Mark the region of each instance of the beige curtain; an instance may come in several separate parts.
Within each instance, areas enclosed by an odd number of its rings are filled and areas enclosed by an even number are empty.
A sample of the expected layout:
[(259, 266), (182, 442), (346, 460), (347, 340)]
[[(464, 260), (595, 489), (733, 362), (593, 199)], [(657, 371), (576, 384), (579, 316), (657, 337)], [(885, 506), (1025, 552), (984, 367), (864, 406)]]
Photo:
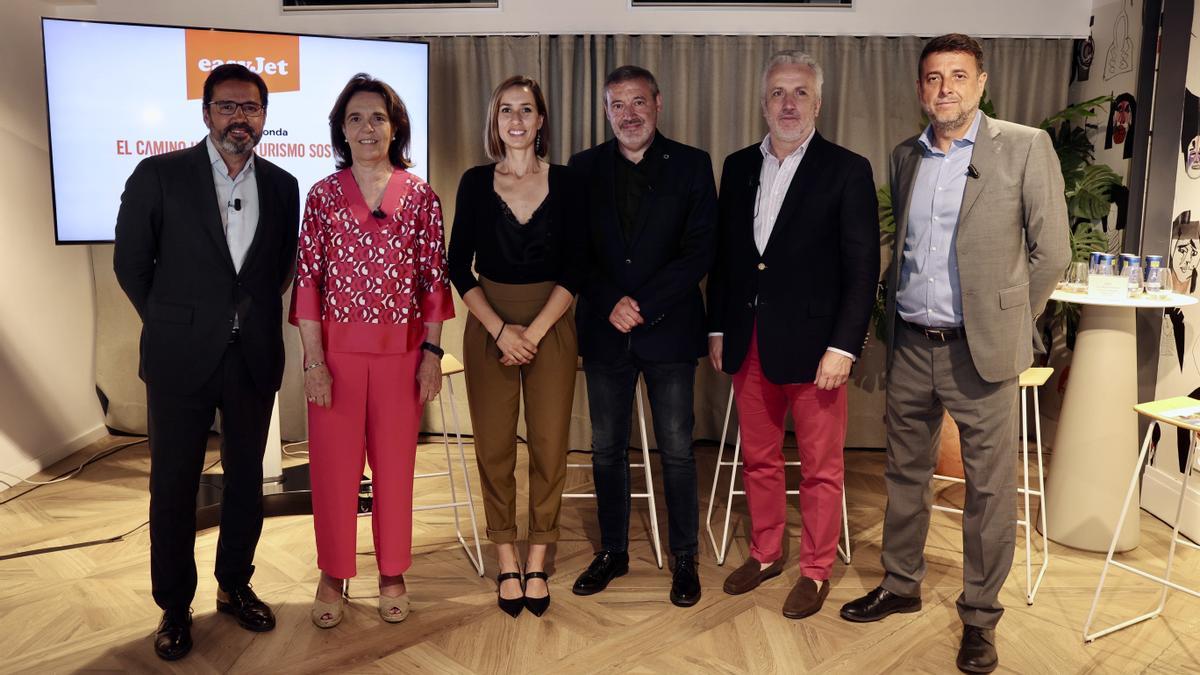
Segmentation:
[[(874, 168), (876, 184), (886, 184), (890, 148), (921, 129), (921, 114), (915, 97), (916, 63), (925, 40), (914, 37), (844, 37), (589, 35), (431, 37), (430, 182), (443, 201), (448, 234), (451, 238), (458, 177), (469, 167), (486, 161), (482, 146), (483, 116), (492, 87), (510, 74), (526, 73), (542, 82), (551, 112), (550, 160), (563, 164), (575, 152), (611, 137), (603, 112), (602, 83), (608, 71), (627, 62), (642, 65), (655, 73), (665, 99), (659, 123), (664, 135), (709, 151), (718, 181), (724, 156), (761, 139), (767, 131), (759, 109), (760, 68), (773, 51), (794, 48), (810, 51), (824, 67), (825, 78), (818, 130), (829, 139), (867, 157)], [(983, 39), (989, 94), (1000, 118), (1033, 125), (1067, 104), (1071, 40)], [(144, 393), (136, 379), (137, 320), (111, 277), (111, 247), (94, 247), (98, 300), (97, 383), (110, 399), (108, 423), (118, 428), (144, 432)], [(852, 377), (848, 447), (883, 447), (882, 348), (872, 338)], [(696, 438), (718, 439), (729, 390), (728, 378), (702, 362), (696, 380)], [(300, 386), (298, 335), (288, 329), (289, 367), (280, 401), (284, 438), (299, 439), (305, 436), (304, 404)], [(573, 448), (590, 448), (590, 428), (582, 375), (577, 382), (571, 439)], [(466, 309), (459, 303), (456, 318), (446, 325), (443, 342), (452, 353), (459, 354)], [(470, 428), (461, 376), (457, 377), (454, 401), (466, 431)], [(441, 430), (436, 405), (426, 413), (425, 429)]]

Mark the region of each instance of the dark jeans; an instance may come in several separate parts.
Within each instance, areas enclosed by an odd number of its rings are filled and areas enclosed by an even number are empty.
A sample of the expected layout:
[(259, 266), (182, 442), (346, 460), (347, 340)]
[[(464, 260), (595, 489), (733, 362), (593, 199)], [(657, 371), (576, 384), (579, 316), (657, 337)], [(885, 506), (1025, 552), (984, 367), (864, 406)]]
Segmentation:
[(152, 589), (155, 602), (165, 610), (180, 610), (189, 607), (198, 584), (194, 553), (197, 494), (209, 433), (217, 408), (222, 412), (221, 458), (223, 482), (219, 535), (214, 573), (222, 588), (229, 589), (248, 583), (253, 572), (253, 557), (262, 527), (262, 462), (275, 395), (256, 390), (238, 343), (229, 346), (219, 367), (199, 391), (184, 395), (147, 387), (151, 463), (150, 478), (150, 526)]
[(646, 362), (629, 353), (616, 362), (584, 361), (593, 434), (593, 471), (602, 549), (617, 552), (627, 551), (630, 510), (630, 472), (628, 454), (635, 387), (640, 372), (646, 380), (655, 436), (661, 457), (663, 489), (668, 510), (669, 548), (673, 554), (697, 554), (698, 513), (697, 478), (692, 442), (694, 421), (693, 396), (695, 361), (660, 363)]

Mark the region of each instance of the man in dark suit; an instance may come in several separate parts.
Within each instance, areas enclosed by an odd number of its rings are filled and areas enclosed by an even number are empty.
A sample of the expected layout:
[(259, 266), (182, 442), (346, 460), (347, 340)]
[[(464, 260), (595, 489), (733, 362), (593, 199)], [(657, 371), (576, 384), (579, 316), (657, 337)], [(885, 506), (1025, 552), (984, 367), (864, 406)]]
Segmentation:
[(140, 373), (147, 386), (151, 466), (150, 536), (153, 596), (164, 612), (155, 640), (155, 652), (167, 661), (184, 657), (191, 648), (190, 607), (198, 581), (194, 556), (196, 496), (210, 427), (217, 409), (222, 415), (223, 490), (215, 574), (219, 583), (217, 610), (234, 615), (242, 627), (255, 631), (270, 631), (276, 623), (271, 610), (250, 589), (254, 552), (262, 527), (262, 462), (275, 393), (280, 385), (284, 366), (281, 295), (291, 281), (297, 242), (299, 207), (297, 180), (252, 152), (263, 131), (268, 91), (262, 78), (242, 66), (230, 64), (212, 70), (203, 88), (203, 118), (210, 134), (194, 147), (142, 160), (126, 183), (116, 225), (114, 267), (118, 281), (143, 320)]
[(803, 521), (799, 579), (783, 605), (783, 615), (798, 619), (818, 612), (827, 594), (840, 529), (843, 482), (843, 448), (847, 418), (846, 379), (865, 339), (879, 271), (879, 227), (871, 166), (864, 158), (824, 139), (814, 128), (821, 106), (822, 69), (810, 56), (795, 50), (772, 55), (762, 73), (762, 109), (770, 131), (764, 140), (727, 157), (721, 178), (719, 256), (708, 283), (710, 358), (714, 367), (732, 375), (741, 429), (744, 485), (752, 523), (750, 555), (743, 565), (728, 576), (723, 589), (730, 594), (746, 593), (783, 570), (786, 505), (785, 461), (782, 452), (785, 413), (791, 409), (803, 475), (799, 498)]
[(578, 301), (577, 318), (580, 351), (586, 375), (593, 436), (593, 470), (602, 548), (574, 586), (575, 594), (588, 595), (602, 591), (612, 579), (627, 573), (630, 502), (629, 447), (632, 402), (640, 373), (646, 380), (658, 449), (662, 460), (663, 482), (669, 518), (669, 545), (674, 558), (670, 601), (679, 606), (693, 606), (701, 597), (696, 563), (698, 523), (697, 476), (692, 448), (694, 375), (697, 358), (704, 354), (705, 326), (703, 301), (698, 285), (710, 267), (714, 253), (716, 198), (710, 159), (706, 152), (669, 140), (655, 129), (663, 103), (653, 74), (638, 66), (623, 66), (610, 73), (605, 82), (605, 107), (615, 138), (576, 155), (570, 161), (589, 188), (588, 229), (591, 266)]
[(930, 487), (945, 410), (959, 425), (967, 491), (962, 524), (964, 588), (956, 602), (963, 629), (956, 665), (965, 672), (992, 672), (998, 665), (994, 631), (1004, 611), (997, 598), (1013, 560), (1016, 512), (1017, 396), (1019, 374), (1031, 365), (1038, 334), (1033, 328), (1071, 256), (1063, 179), (1055, 150), (1046, 131), (986, 117), (978, 108), (987, 81), (981, 45), (967, 35), (949, 34), (929, 40), (918, 62), (917, 95), (930, 123), (922, 133), (897, 145), (891, 156), (891, 185), (897, 228), (887, 307), (889, 341), (886, 404), (888, 501), (883, 530), (882, 562), (886, 573), (878, 588), (842, 607), (841, 617), (856, 622), (877, 621), (893, 613), (919, 611), (926, 567), (923, 552), (930, 520)]

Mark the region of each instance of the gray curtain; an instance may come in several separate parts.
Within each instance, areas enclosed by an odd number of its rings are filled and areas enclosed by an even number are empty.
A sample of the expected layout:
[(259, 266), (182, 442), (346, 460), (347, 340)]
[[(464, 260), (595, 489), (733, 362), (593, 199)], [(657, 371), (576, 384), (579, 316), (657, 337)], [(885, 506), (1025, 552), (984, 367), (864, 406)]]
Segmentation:
[[(482, 145), (483, 116), (493, 86), (516, 72), (531, 75), (542, 83), (551, 113), (550, 160), (564, 164), (572, 153), (611, 137), (603, 111), (602, 83), (608, 71), (629, 62), (654, 71), (665, 99), (659, 127), (669, 137), (709, 151), (718, 181), (724, 156), (761, 139), (766, 132), (759, 108), (760, 66), (779, 49), (804, 48), (824, 66), (825, 78), (818, 132), (871, 160), (877, 185), (886, 185), (890, 148), (921, 129), (921, 114), (915, 97), (916, 63), (925, 40), (915, 37), (828, 37), (637, 35), (543, 35), (539, 36), (431, 37), (431, 104), (430, 182), (443, 201), (447, 233), (451, 237), (457, 181), (466, 168), (486, 161)], [(989, 94), (1001, 118), (1032, 125), (1067, 105), (1071, 40), (1003, 38), (983, 40)], [(111, 247), (94, 247), (100, 320), (97, 326), (97, 382), (112, 402), (107, 421), (114, 427), (144, 432), (144, 393), (136, 380), (137, 320), (111, 277)], [(850, 393), (850, 421), (847, 446), (883, 447), (882, 349), (872, 337), (854, 373)], [(729, 378), (712, 370), (705, 361), (696, 372), (696, 438), (718, 439), (728, 398)], [(297, 440), (306, 436), (298, 335), (288, 329), (289, 367), (280, 399), (283, 437)], [(581, 375), (576, 387), (571, 438), (572, 448), (591, 447), (585, 390)], [(459, 301), (456, 318), (446, 324), (443, 342), (451, 353), (460, 354), (466, 308)], [(460, 375), (454, 402), (466, 432), (471, 429)], [(426, 413), (425, 429), (441, 430), (436, 406)]]

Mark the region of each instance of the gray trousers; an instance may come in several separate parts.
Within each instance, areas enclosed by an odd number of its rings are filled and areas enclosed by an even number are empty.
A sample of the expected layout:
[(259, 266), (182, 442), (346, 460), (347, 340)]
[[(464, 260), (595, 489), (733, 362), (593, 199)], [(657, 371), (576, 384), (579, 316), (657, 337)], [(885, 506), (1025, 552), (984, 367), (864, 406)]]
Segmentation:
[(982, 380), (974, 367), (966, 339), (938, 343), (897, 322), (892, 362), (887, 377), (886, 414), (888, 449), (885, 477), (888, 499), (883, 536), (882, 562), (886, 573), (881, 587), (900, 596), (918, 597), (926, 570), (924, 551), (929, 526), (932, 495), (930, 483), (936, 461), (944, 409), (959, 425), (967, 490), (962, 525), (963, 549), (963, 590), (956, 603), (963, 624), (994, 629), (1004, 611), (997, 596), (1011, 568), (1014, 552), (1016, 507), (1017, 378), (993, 384)]

